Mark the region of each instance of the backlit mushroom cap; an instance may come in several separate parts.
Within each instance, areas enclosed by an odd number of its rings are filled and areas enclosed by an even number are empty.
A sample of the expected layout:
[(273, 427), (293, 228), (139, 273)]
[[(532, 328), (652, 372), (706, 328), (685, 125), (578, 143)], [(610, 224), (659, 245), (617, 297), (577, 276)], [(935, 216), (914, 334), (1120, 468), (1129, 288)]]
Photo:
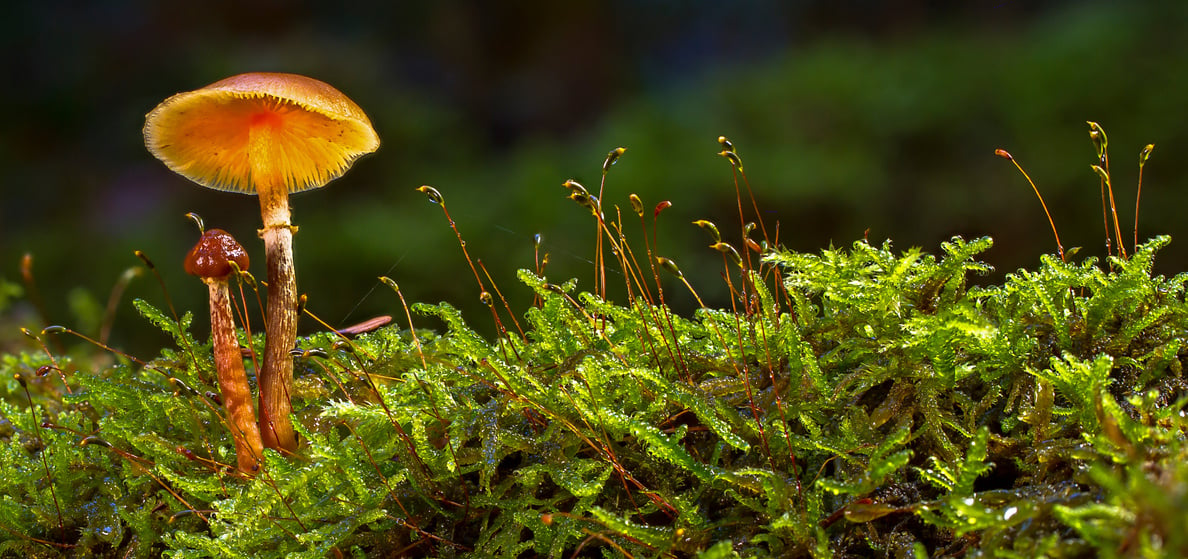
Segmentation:
[(368, 118), (356, 104), (338, 90), (323, 82), (300, 75), (279, 73), (248, 73), (230, 77), (197, 90), (178, 94), (168, 98), (147, 115), (144, 132), (147, 148), (173, 171), (209, 188), (255, 194), (257, 180), (253, 180), (249, 144), (250, 131), (253, 127), (270, 126), (274, 139), (270, 165), (290, 193), (323, 186), (344, 173), (358, 157), (376, 150), (380, 142)]

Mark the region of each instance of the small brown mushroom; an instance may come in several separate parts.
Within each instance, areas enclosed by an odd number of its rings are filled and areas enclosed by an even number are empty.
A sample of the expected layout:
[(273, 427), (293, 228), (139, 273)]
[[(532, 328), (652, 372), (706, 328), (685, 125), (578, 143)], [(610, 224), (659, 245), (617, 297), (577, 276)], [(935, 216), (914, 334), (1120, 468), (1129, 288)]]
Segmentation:
[(238, 469), (244, 474), (253, 475), (261, 466), (263, 445), (255, 414), (250, 387), (247, 380), (232, 313), (232, 306), (228, 286), (228, 278), (233, 271), (232, 261), (241, 269), (246, 269), (249, 263), (247, 252), (231, 235), (220, 229), (211, 229), (204, 232), (199, 241), (187, 255), (184, 262), (185, 271), (202, 279), (209, 289), (212, 340), (220, 392), (235, 445)]
[(344, 173), (358, 157), (376, 150), (380, 142), (366, 115), (355, 103), (329, 84), (304, 76), (279, 73), (252, 73), (236, 75), (191, 92), (180, 93), (167, 99), (147, 115), (144, 133), (147, 148), (172, 170), (206, 187), (258, 195), (264, 224), (259, 233), (265, 243), (268, 287), (265, 354), (259, 379), (261, 407), (260, 428), (267, 446), (293, 453), (297, 444), (290, 417), (293, 362), (290, 353), (295, 344), (297, 328), (297, 293), (291, 240), (296, 229), (290, 222), (289, 194), (320, 187)]

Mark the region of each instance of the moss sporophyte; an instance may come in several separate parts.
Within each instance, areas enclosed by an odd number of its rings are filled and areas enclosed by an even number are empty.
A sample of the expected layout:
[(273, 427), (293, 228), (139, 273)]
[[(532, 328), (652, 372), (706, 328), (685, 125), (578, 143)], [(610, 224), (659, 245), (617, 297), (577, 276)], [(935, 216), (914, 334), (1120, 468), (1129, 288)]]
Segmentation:
[[(1188, 556), (1188, 418), (1186, 273), (1169, 278), (1153, 273), (1155, 254), (1171, 240), (1164, 235), (1123, 252), (1120, 226), (1107, 220), (1106, 259), (1050, 255), (990, 286), (972, 280), (993, 270), (978, 258), (993, 245), (989, 237), (949, 240), (934, 254), (864, 241), (807, 254), (780, 249), (777, 225), (763, 222), (735, 142), (719, 137), (717, 149), (734, 179), (738, 216), (681, 224), (703, 230), (712, 266), (684, 266), (656, 249), (656, 228), (673, 203), (617, 194), (606, 173), (627, 160), (621, 147), (607, 154), (597, 192), (566, 180), (570, 213), (595, 228), (591, 289), (546, 277), (547, 242), (534, 236), (535, 259), (516, 278), (534, 303), (516, 313), (480, 259), (481, 243), (467, 245), (442, 192), (427, 185), (418, 189), (444, 213), (474, 281), (497, 338), (484, 337), (449, 303), (407, 305), (395, 280), (381, 278), (399, 297), (398, 326), (387, 316), (346, 328), (325, 327), (303, 338), (295, 358), (291, 339), (280, 341), (297, 378), (281, 391), (304, 443), (288, 456), (274, 409), (254, 423), (245, 360), (262, 342), (248, 330), (246, 304), (229, 309), (228, 279), (248, 286), (246, 251), (218, 230), (206, 230), (185, 265), (210, 286), (212, 335), (207, 345), (190, 335), (192, 313), (166, 313), (139, 299), (136, 310), (175, 341), (150, 360), (139, 360), (96, 341), (101, 353), (45, 343), (48, 335), (86, 336), (59, 325), (27, 333), (32, 350), (0, 359), (0, 372), (15, 380), (0, 386), (0, 557), (128, 556), (225, 557), (428, 556), (457, 557), (725, 557)], [(150, 129), (194, 111), (208, 116), (193, 131), (157, 145), (164, 152), (192, 137), (225, 142), (190, 145), (191, 164), (161, 157), (214, 183), (246, 190), (285, 183), (285, 173), (314, 174), (312, 162), (284, 172), (268, 161), (322, 161), (317, 142), (291, 139), (351, 125), (271, 97), (218, 93), (259, 82), (325, 92), (300, 77), (237, 77), (197, 99), (183, 98), (150, 118)], [(299, 302), (274, 303), (270, 277), (265, 347), (277, 343), (275, 313), (296, 312)], [(693, 285), (708, 274), (725, 279), (724, 296), (703, 299)], [(266, 219), (263, 234), (270, 249), (293, 227)], [(613, 199), (628, 202), (643, 235), (630, 235)], [(275, 356), (259, 371), (263, 406), (272, 398), (263, 386), (279, 360)], [(683, 314), (669, 306), (691, 301), (695, 311)], [(239, 114), (208, 112), (207, 100)]]

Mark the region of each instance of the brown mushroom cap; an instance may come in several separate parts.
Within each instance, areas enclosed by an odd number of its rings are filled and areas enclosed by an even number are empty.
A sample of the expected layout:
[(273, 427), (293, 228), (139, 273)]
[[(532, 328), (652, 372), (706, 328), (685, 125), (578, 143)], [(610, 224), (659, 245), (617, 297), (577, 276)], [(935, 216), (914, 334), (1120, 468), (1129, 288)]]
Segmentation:
[(219, 229), (210, 229), (205, 231), (199, 240), (187, 255), (184, 261), (184, 267), (187, 273), (203, 278), (223, 279), (230, 275), (233, 270), (229, 262), (235, 262), (239, 269), (246, 270), (250, 261), (247, 253), (241, 245), (226, 231)]
[(320, 187), (344, 173), (358, 157), (376, 150), (380, 142), (368, 118), (356, 104), (338, 90), (323, 82), (300, 75), (279, 73), (248, 73), (230, 77), (197, 90), (178, 94), (165, 100), (147, 115), (144, 130), (146, 147), (173, 171), (209, 188), (253, 194), (261, 180), (253, 180), (249, 138), (253, 127), (269, 126), (274, 140), (270, 165), (277, 175), (275, 182), (283, 183), (289, 193)]

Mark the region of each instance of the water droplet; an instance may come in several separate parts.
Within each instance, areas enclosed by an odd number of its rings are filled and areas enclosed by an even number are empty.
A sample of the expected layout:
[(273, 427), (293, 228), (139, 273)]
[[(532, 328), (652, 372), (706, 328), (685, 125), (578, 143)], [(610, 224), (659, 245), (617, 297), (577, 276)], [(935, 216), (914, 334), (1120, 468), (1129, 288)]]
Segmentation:
[(491, 294), (485, 290), (480, 293), (480, 300), (484, 305), (489, 306), (493, 306), (493, 298)]

